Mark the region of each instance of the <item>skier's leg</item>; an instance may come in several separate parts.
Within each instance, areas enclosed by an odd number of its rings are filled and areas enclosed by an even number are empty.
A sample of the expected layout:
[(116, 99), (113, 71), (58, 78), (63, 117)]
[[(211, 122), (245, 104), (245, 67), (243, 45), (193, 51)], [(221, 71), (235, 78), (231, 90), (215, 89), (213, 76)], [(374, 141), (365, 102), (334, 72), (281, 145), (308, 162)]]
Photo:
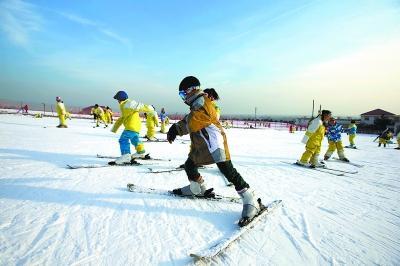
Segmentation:
[(129, 132), (128, 130), (124, 130), (119, 139), (119, 144), (120, 146), (121, 156), (115, 160), (116, 164), (120, 164), (129, 163), (131, 160), (130, 149), (129, 136)]
[(242, 217), (239, 222), (239, 225), (242, 226), (246, 224), (254, 218), (260, 210), (260, 206), (255, 196), (253, 191), (249, 189), (249, 185), (246, 182), (233, 166), (231, 160), (223, 162), (217, 163), (219, 169), (228, 180), (234, 184), (237, 192), (242, 199), (243, 205), (242, 213)]
[(129, 136), (129, 132), (130, 131), (124, 130), (121, 135), (119, 139), (120, 149), (122, 155), (126, 154), (130, 154), (130, 149)]
[(236, 191), (240, 191), (246, 188), (249, 188), (249, 186), (242, 177), (233, 166), (232, 162), (230, 161), (231, 160), (223, 162), (217, 163), (217, 166), (222, 174), (226, 177), (228, 181), (232, 183), (235, 187)]
[(327, 151), (324, 156), (324, 160), (328, 160), (335, 151), (336, 150), (336, 146), (334, 142), (332, 141), (327, 142), (329, 143), (329, 146)]
[(129, 138), (132, 144), (135, 148), (136, 149), (136, 153), (134, 154), (132, 154), (132, 158), (137, 158), (145, 156), (145, 150), (143, 142), (139, 140), (139, 135), (138, 133), (133, 131), (129, 131)]
[(154, 125), (148, 125), (147, 129), (148, 127), (147, 133), (146, 135), (149, 140), (155, 140), (155, 129)]
[(356, 135), (355, 134), (351, 134), (350, 136), (349, 134), (349, 139), (350, 145), (351, 147), (355, 146), (355, 142), (354, 142)]
[(308, 164), (308, 163), (310, 159), (313, 154), (313, 149), (310, 149), (310, 148), (306, 146), (306, 150), (302, 155), (299, 161), (300, 163), (305, 165)]
[(324, 165), (322, 164), (318, 161), (321, 148), (321, 146), (316, 146), (315, 150), (314, 148), (314, 153), (313, 153), (311, 158), (310, 161), (312, 167), (320, 167)]
[(184, 164), (186, 174), (187, 174), (190, 184), (184, 187), (177, 189), (173, 189), (173, 193), (180, 195), (187, 195), (191, 196), (194, 195), (198, 195), (207, 196), (208, 191), (207, 191), (204, 180), (198, 171), (198, 167), (189, 157)]
[(160, 132), (162, 133), (166, 133), (165, 122), (166, 121), (162, 121), (161, 124), (161, 128)]
[(379, 138), (379, 143), (378, 147), (381, 147), (382, 144), (384, 144), (384, 142), (383, 138)]
[(66, 127), (66, 123), (65, 116), (63, 115), (59, 115), (59, 119), (60, 123), (59, 127)]
[(348, 162), (349, 160), (345, 157), (343, 144), (342, 141), (338, 141), (336, 144), (337, 149), (339, 157), (340, 160)]

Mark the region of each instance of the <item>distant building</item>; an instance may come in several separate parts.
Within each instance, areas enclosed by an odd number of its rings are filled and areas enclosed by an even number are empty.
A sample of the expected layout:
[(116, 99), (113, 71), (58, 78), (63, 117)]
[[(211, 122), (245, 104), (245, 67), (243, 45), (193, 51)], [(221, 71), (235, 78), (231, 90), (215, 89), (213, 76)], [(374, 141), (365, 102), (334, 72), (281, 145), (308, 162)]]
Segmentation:
[(362, 114), (361, 115), (361, 123), (368, 125), (372, 125), (374, 124), (376, 119), (379, 119), (383, 117), (394, 121), (396, 122), (396, 120), (399, 117), (394, 114), (384, 110), (380, 109), (376, 109)]

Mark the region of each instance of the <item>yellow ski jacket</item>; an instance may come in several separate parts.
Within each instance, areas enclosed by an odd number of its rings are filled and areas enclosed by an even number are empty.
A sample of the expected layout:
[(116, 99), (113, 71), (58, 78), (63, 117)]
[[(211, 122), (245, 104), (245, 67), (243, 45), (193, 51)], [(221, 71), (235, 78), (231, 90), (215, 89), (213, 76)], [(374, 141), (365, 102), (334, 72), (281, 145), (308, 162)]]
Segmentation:
[(307, 144), (311, 144), (311, 143), (316, 146), (321, 146), (321, 144), (325, 134), (325, 127), (322, 122), (320, 116), (315, 117), (310, 123), (304, 136), (302, 140), (302, 143)]
[(66, 110), (65, 106), (63, 102), (57, 102), (56, 107), (56, 111), (59, 117), (60, 116), (65, 116), (66, 112)]
[(156, 111), (151, 111), (153, 112), (146, 112), (146, 126), (149, 127), (158, 127), (159, 125), (158, 115)]
[(141, 103), (137, 102), (133, 100), (128, 99), (123, 101), (119, 104), (120, 108), (120, 116), (115, 123), (111, 131), (115, 133), (122, 124), (124, 125), (125, 129), (139, 133), (141, 128), (141, 121), (139, 116), (139, 112), (150, 112), (155, 111), (151, 105), (145, 105)]

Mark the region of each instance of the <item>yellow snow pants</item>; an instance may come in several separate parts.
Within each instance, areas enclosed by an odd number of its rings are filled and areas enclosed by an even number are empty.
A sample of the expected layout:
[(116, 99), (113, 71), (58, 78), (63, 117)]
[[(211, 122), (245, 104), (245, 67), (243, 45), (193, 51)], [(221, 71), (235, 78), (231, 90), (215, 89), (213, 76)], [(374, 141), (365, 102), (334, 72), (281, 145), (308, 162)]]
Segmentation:
[(333, 141), (329, 141), (329, 146), (327, 152), (325, 153), (325, 157), (330, 157), (336, 150), (336, 148), (340, 159), (343, 159), (345, 157), (344, 154), (344, 148), (342, 142), (342, 141), (335, 142)]
[(354, 140), (356, 136), (355, 134), (350, 134), (349, 137), (349, 142), (351, 146), (354, 146), (355, 144)]
[(59, 121), (60, 125), (65, 126), (66, 126), (66, 121), (65, 114), (62, 114), (57, 117), (59, 117)]
[(312, 164), (316, 165), (317, 163), (318, 157), (321, 149), (321, 145), (316, 145), (314, 142), (310, 141), (306, 143), (306, 150), (302, 155), (300, 161), (305, 164), (309, 162)]

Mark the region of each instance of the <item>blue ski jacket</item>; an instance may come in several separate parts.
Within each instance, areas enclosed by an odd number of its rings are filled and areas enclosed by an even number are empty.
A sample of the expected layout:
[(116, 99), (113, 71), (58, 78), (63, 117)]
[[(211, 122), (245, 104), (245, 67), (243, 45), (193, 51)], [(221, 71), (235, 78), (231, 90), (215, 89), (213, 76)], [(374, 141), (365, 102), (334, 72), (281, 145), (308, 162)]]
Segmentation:
[(331, 141), (336, 142), (341, 141), (341, 133), (343, 132), (343, 128), (342, 125), (337, 124), (332, 126), (330, 125), (328, 126), (327, 131), (327, 137), (329, 141)]

